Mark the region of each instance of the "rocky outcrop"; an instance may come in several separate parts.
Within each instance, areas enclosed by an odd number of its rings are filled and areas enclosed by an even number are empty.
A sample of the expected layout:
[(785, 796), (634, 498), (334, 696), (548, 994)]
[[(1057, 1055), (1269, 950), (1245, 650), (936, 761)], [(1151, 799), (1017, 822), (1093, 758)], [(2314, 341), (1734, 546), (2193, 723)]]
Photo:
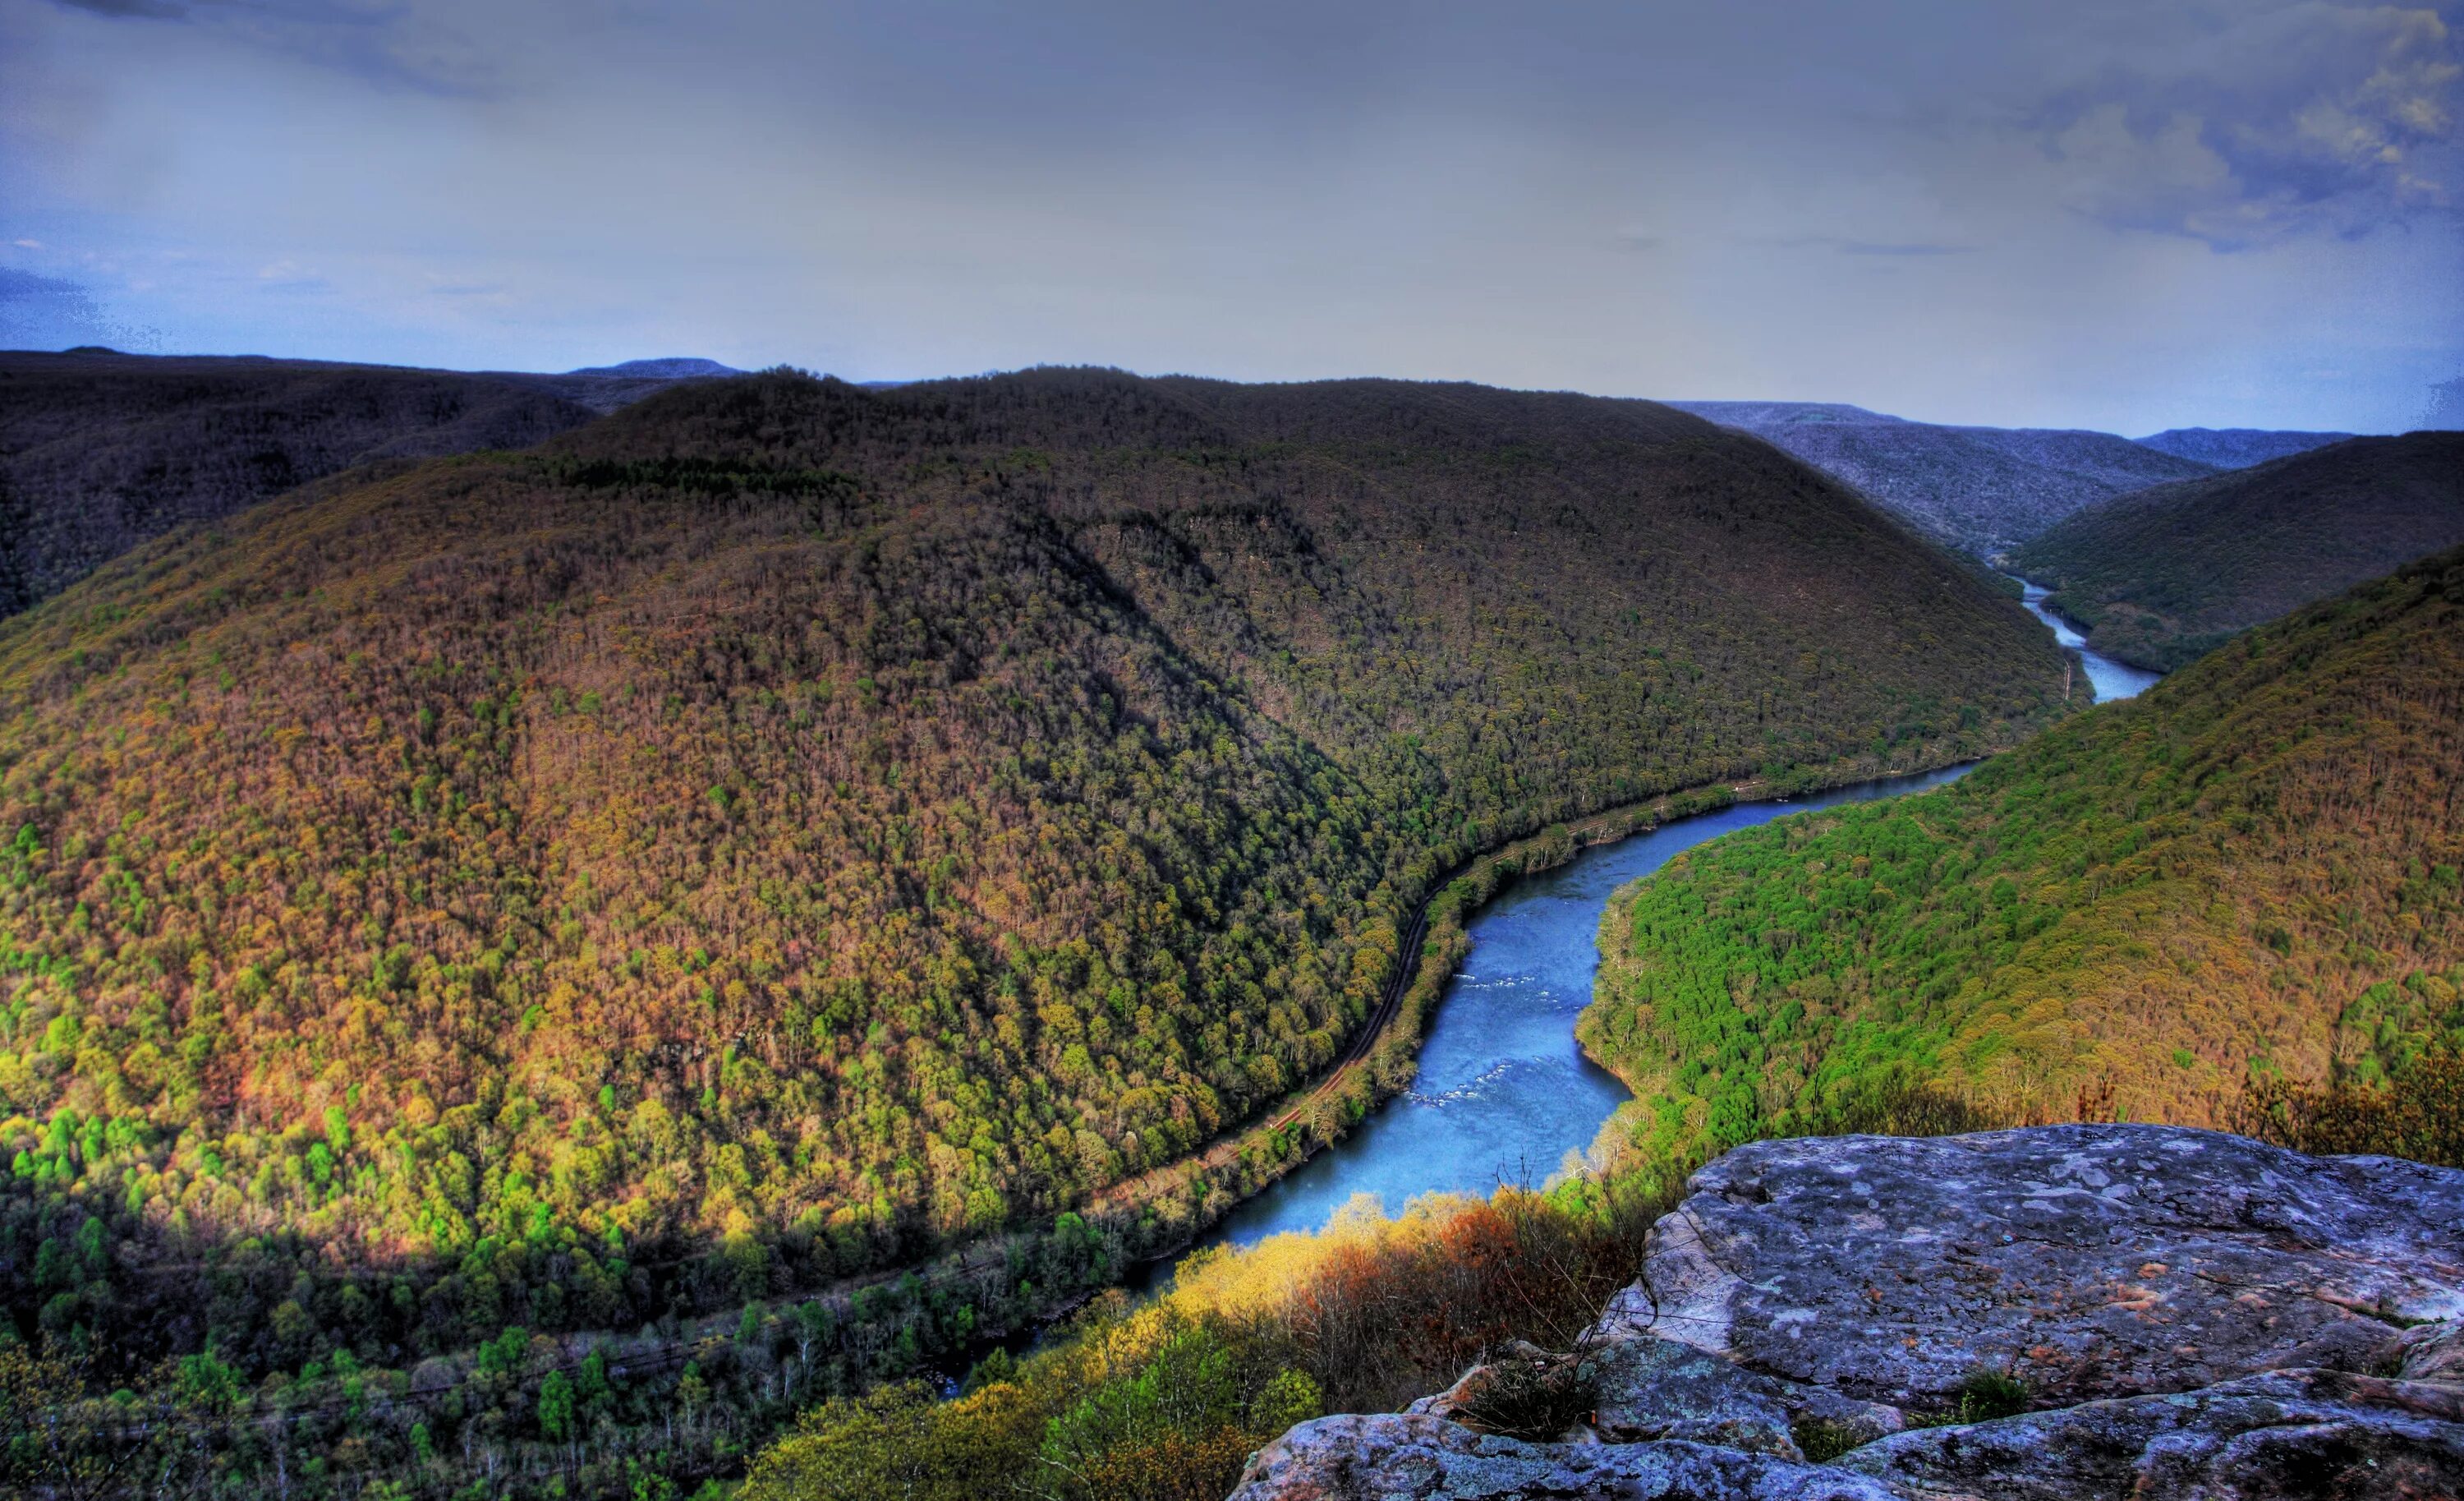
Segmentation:
[(1793, 1435), (1800, 1424), (1819, 1422), (1862, 1443), (1904, 1428), (1905, 1416), (1896, 1407), (1858, 1401), (1830, 1390), (1775, 1379), (1680, 1342), (1643, 1334), (1603, 1339), (1576, 1355), (1555, 1356), (1522, 1343), (1473, 1368), (1446, 1392), (1413, 1403), (1407, 1410), (1488, 1427), (1482, 1408), (1493, 1404), (1501, 1379), (1545, 1384), (1552, 1380), (1582, 1390), (1586, 1427), (1592, 1435), (1613, 1445), (1669, 1439), (1717, 1445), (1795, 1460), (1804, 1457)]
[(2100, 1401), (1988, 1423), (1903, 1433), (1842, 1455), (1837, 1468), (1876, 1477), (1899, 1495), (1934, 1501), (2069, 1501), (2080, 1497), (2230, 1496), (2251, 1501), (2334, 1496), (2343, 1501), (2455, 1496), (2464, 1478), (2464, 1388), (2390, 1380), (2339, 1372), (2304, 1369), (2276, 1372), (2173, 1395)]
[[(2313, 1159), (2222, 1134), (2148, 1126), (2067, 1126), (1934, 1139), (1855, 1137), (1757, 1143), (1710, 1163), (1650, 1234), (1644, 1278), (1617, 1297), (1576, 1352), (1513, 1351), (1400, 1416), (1331, 1418), (1296, 1428), (1255, 1457), (1236, 1498), (1530, 1497), (1598, 1493), (1721, 1497), (1888, 1496), (1913, 1501), (2192, 1495), (2223, 1501), (2299, 1496), (2422, 1497), (2464, 1495), (2464, 1174), (2385, 1159)], [(1521, 1439), (1497, 1430), (1511, 1406)]]
[(1430, 1414), (1340, 1415), (1301, 1424), (1254, 1456), (1235, 1495), (1238, 1500), (1340, 1501), (1410, 1497), (1417, 1501), (1497, 1501), (1527, 1497), (1746, 1498), (1755, 1501), (1898, 1501), (1894, 1491), (1871, 1478), (1832, 1467), (1813, 1466), (1733, 1448), (1677, 1441), (1624, 1446), (1601, 1444), (1532, 1444), (1481, 1432)]
[(1648, 1330), (1772, 1374), (1893, 1403), (1938, 1402), (1980, 1367), (2009, 1372), (2047, 1402), (2188, 1389), (2256, 1371), (2302, 1365), (2365, 1370), (2391, 1356), (2409, 1325), (2464, 1316), (2464, 1174), (2387, 1159), (2317, 1159), (2219, 1133), (2147, 1126), (2070, 1126), (1947, 1138), (1816, 1138), (1762, 1143), (1728, 1154), (1697, 1174), (1686, 1201), (1653, 1230), (1644, 1280), (1614, 1302), (1603, 1322), (1619, 1330)]

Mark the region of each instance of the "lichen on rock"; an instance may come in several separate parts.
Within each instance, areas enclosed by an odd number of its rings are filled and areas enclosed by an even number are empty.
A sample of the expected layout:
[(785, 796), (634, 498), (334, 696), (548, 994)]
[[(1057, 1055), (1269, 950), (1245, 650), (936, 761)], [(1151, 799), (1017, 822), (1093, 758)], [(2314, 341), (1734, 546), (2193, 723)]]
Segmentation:
[[(2191, 1495), (2221, 1501), (2321, 1495), (2402, 1498), (2464, 1495), (2464, 1174), (2384, 1158), (2316, 1159), (2217, 1133), (2147, 1125), (2048, 1127), (1942, 1138), (1849, 1137), (1764, 1142), (1727, 1154), (1694, 1177), (1687, 1199), (1650, 1231), (1644, 1278), (1619, 1294), (1573, 1353), (1515, 1348), (1402, 1415), (1330, 1418), (1296, 1428), (1254, 1457), (1237, 1501), (1638, 1495), (1724, 1498), (1897, 1497), (1906, 1501)], [(1495, 1412), (1526, 1414), (1523, 1439), (1498, 1431)], [(1979, 1389), (2010, 1397), (1979, 1422)]]

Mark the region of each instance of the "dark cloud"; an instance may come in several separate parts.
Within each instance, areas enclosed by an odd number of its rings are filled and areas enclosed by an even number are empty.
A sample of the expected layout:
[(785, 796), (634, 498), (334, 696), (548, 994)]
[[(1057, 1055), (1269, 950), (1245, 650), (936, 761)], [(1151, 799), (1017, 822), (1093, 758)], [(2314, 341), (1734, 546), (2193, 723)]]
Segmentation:
[(1832, 235), (1798, 235), (1793, 236), (1746, 240), (1745, 243), (1784, 250), (1815, 249), (1851, 256), (1892, 257), (1926, 257), (1973, 254), (1977, 253), (1978, 246), (1928, 241), (1873, 241)]
[(0, 268), (0, 305), (50, 299), (83, 298), (83, 289), (74, 282), (7, 268)]
[(2419, 425), (2424, 429), (2443, 430), (2464, 430), (2464, 374), (2431, 387), (2431, 402)]
[(160, 336), (153, 330), (134, 327), (108, 315), (88, 288), (77, 282), (0, 266), (0, 349), (56, 349), (92, 344), (107, 344), (130, 350), (159, 347)]
[(113, 17), (134, 17), (159, 19), (180, 18), (187, 14), (187, 7), (165, 0), (55, 0), (67, 8)]
[(65, 9), (119, 19), (181, 21), (246, 43), (382, 84), (452, 96), (477, 96), (491, 92), (497, 78), (478, 45), (447, 7), (421, 4), (414, 0), (365, 4), (345, 0), (53, 0)]
[(1839, 254), (1862, 256), (1915, 257), (1970, 254), (1975, 253), (1976, 247), (1964, 245), (1919, 242), (1898, 243), (1881, 243), (1842, 239), (1832, 242)]
[(2308, 232), (2349, 234), (2429, 217), (2453, 222), (2464, 166), (2456, 121), (2464, 58), (2453, 24), (2437, 9), (2301, 3), (2251, 6), (2182, 44), (2108, 59), (2032, 110), (2025, 126), (2057, 168), (2068, 206), (2115, 227), (2184, 234), (2223, 250), (2243, 250)]

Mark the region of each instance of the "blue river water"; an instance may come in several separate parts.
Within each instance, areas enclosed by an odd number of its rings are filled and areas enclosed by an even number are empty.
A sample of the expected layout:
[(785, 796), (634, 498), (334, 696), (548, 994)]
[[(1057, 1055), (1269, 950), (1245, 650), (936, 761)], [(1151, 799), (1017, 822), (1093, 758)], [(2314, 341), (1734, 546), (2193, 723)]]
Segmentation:
[(2049, 591), (2043, 586), (2022, 580), (2024, 607), (2052, 629), (2058, 645), (2079, 651), (2098, 702), (2135, 696), (2158, 680), (2160, 674), (2126, 665), (2087, 649), (2082, 635), (2072, 623), (2043, 604)]
[[(1585, 850), (1566, 867), (1511, 881), (1472, 919), (1469, 953), (1446, 988), (1421, 1049), (1417, 1081), (1330, 1150), (1236, 1208), (1199, 1244), (1248, 1244), (1280, 1231), (1319, 1228), (1357, 1195), (1367, 1195), (1391, 1213), (1420, 1194), (1455, 1191), (1485, 1194), (1506, 1181), (1541, 1184), (1591, 1143), (1627, 1092), (1616, 1078), (1585, 1057), (1573, 1039), (1574, 1019), (1591, 999), (1598, 962), (1597, 927), (1610, 894), (1694, 844), (1805, 809), (1888, 797), (1941, 784), (1961, 774), (1958, 769), (1873, 782), (1783, 803), (1744, 804)], [(2046, 590), (2025, 584), (2025, 606), (2053, 630), (2059, 645), (2079, 651), (2098, 701), (2132, 696), (2158, 677), (2084, 650), (2079, 631), (2042, 605)]]
[(1331, 1149), (1236, 1208), (1202, 1244), (1249, 1244), (1278, 1231), (1318, 1228), (1356, 1195), (1368, 1194), (1392, 1212), (1422, 1193), (1456, 1191), (1485, 1194), (1506, 1181), (1540, 1184), (1558, 1171), (1568, 1153), (1584, 1151), (1627, 1092), (1617, 1079), (1583, 1055), (1573, 1035), (1575, 1017), (1590, 1000), (1599, 959), (1595, 933), (1613, 891), (1656, 869), (1677, 852), (1713, 837), (1810, 808), (1888, 797), (1943, 784), (1961, 773), (1953, 769), (1863, 784), (1790, 801), (1742, 804), (1587, 850), (1564, 867), (1514, 879), (1479, 912), (1468, 928), (1471, 950), (1447, 987), (1421, 1049), (1417, 1081)]

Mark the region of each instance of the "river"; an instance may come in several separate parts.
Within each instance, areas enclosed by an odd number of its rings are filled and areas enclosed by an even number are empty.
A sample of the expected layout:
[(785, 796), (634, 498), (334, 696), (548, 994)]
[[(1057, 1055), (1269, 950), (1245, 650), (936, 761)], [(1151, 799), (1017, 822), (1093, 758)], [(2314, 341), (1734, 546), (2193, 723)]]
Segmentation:
[[(1469, 923), (1470, 952), (1446, 988), (1421, 1049), (1414, 1087), (1383, 1105), (1342, 1141), (1236, 1208), (1200, 1244), (1249, 1244), (1279, 1231), (1320, 1228), (1354, 1196), (1367, 1195), (1391, 1213), (1422, 1193), (1455, 1191), (1484, 1194), (1504, 1181), (1542, 1182), (1559, 1170), (1568, 1153), (1584, 1151), (1627, 1093), (1616, 1078), (1583, 1055), (1573, 1037), (1574, 1021), (1593, 996), (1598, 925), (1610, 894), (1694, 844), (1806, 809), (1880, 799), (1941, 784), (1965, 768), (1862, 784), (1784, 803), (1743, 804), (1585, 850), (1564, 868), (1512, 880)], [(2098, 701), (2134, 695), (2158, 677), (2085, 650), (2079, 632), (2042, 604), (2047, 590), (2025, 583), (2025, 607), (2049, 626), (2060, 645), (2079, 651)]]
[(1447, 987), (1421, 1048), (1415, 1085), (1384, 1105), (1337, 1144), (1234, 1209), (1202, 1244), (1248, 1244), (1283, 1230), (1318, 1228), (1356, 1194), (1368, 1194), (1392, 1212), (1419, 1195), (1445, 1190), (1485, 1194), (1503, 1181), (1542, 1182), (1558, 1170), (1567, 1153), (1585, 1150), (1627, 1092), (1615, 1077), (1583, 1055), (1573, 1035), (1575, 1017), (1592, 999), (1600, 916), (1611, 893), (1704, 840), (1810, 808), (1886, 797), (1943, 784), (1964, 767), (1863, 784), (1790, 801), (1741, 804), (1584, 850), (1564, 867), (1513, 879), (1482, 908), (1469, 925), (1470, 952)]
[(2134, 696), (2157, 681), (2161, 674), (2132, 667), (2091, 651), (2074, 624), (2043, 604), (2050, 591), (2040, 585), (2010, 575), (2022, 585), (2024, 607), (2051, 629), (2058, 645), (2079, 651), (2098, 702)]

